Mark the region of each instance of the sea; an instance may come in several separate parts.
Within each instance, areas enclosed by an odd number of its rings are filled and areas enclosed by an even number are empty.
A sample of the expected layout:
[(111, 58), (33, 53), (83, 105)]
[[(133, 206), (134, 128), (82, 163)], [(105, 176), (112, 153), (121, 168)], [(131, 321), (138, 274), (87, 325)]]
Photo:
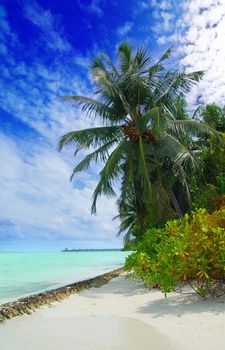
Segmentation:
[(11, 301), (17, 300), (18, 298), (27, 296), (58, 287), (97, 276), (123, 266), (128, 252), (104, 250), (105, 251), (87, 251), (67, 252), (45, 253), (24, 253), (0, 252), (0, 304)]

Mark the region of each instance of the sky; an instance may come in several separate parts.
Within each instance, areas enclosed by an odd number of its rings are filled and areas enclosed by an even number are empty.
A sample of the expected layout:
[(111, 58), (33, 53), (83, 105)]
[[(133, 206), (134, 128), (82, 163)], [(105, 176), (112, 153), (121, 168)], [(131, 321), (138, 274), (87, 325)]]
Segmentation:
[(121, 0), (64, 0), (0, 0), (0, 7), (0, 194), (0, 250), (23, 251), (51, 251), (66, 248), (109, 248), (122, 246), (122, 237), (116, 238), (119, 222), (111, 220), (116, 214), (115, 199), (100, 197), (95, 217), (90, 212), (92, 194), (98, 179), (98, 173), (102, 164), (94, 164), (90, 170), (78, 175), (72, 183), (69, 180), (73, 167), (82, 157), (84, 153), (74, 158), (72, 149), (66, 149), (59, 153), (57, 149), (58, 139), (66, 132), (99, 125), (97, 121), (90, 120), (83, 113), (62, 102), (61, 96), (79, 94), (91, 97), (93, 85), (89, 72), (91, 59), (103, 51), (115, 60), (116, 49), (121, 41), (129, 41), (134, 48), (141, 44), (145, 45), (154, 58), (159, 57), (162, 52), (171, 46), (175, 49), (170, 65), (182, 71), (204, 70), (205, 74), (203, 80), (186, 96), (190, 110), (201, 104), (212, 103), (225, 104), (225, 0)]

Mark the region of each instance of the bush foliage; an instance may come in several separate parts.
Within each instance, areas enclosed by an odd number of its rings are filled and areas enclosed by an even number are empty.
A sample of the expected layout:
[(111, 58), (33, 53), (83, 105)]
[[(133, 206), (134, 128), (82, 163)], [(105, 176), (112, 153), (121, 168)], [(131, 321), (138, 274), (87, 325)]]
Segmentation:
[(165, 229), (151, 229), (145, 233), (143, 240), (139, 244), (136, 251), (129, 256), (126, 261), (125, 268), (129, 271), (133, 270), (136, 275), (140, 276), (146, 285), (159, 285), (165, 295), (175, 289), (179, 283), (190, 284), (193, 289), (199, 294), (204, 297), (209, 294), (212, 296), (218, 295), (222, 285), (225, 281), (225, 207), (210, 214), (204, 209), (197, 210), (189, 215), (187, 214), (181, 219), (174, 220), (167, 223)]

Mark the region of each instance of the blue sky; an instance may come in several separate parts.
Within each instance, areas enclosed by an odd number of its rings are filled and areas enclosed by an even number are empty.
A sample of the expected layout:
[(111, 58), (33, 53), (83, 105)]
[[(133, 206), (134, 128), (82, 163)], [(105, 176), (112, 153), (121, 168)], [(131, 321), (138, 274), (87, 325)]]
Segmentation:
[(72, 150), (66, 150), (61, 153), (57, 152), (57, 143), (60, 136), (68, 131), (99, 125), (88, 119), (80, 112), (61, 102), (60, 97), (64, 95), (73, 94), (91, 95), (92, 83), (88, 71), (88, 67), (93, 57), (104, 50), (113, 58), (119, 43), (125, 40), (135, 46), (144, 43), (155, 58), (170, 46), (174, 46), (176, 50), (170, 64), (188, 72), (201, 69), (205, 70), (205, 76), (201, 83), (193, 89), (187, 98), (190, 108), (194, 107), (197, 101), (203, 104), (214, 101), (222, 105), (225, 100), (225, 53), (223, 44), (225, 39), (225, 4), (223, 0), (174, 0), (150, 1), (128, 0), (119, 1), (93, 0), (82, 1), (34, 0), (29, 1), (15, 0), (2, 0), (0, 7), (0, 157), (1, 164), (0, 177), (1, 192), (0, 199), (0, 250), (56, 250), (66, 247), (121, 247), (122, 239), (115, 239), (118, 223), (111, 220), (116, 213), (115, 200), (102, 197), (99, 201), (97, 217), (90, 214), (91, 196), (96, 183), (100, 164), (93, 165), (90, 171), (78, 175), (72, 184), (68, 181), (72, 168), (82, 155), (74, 159)]

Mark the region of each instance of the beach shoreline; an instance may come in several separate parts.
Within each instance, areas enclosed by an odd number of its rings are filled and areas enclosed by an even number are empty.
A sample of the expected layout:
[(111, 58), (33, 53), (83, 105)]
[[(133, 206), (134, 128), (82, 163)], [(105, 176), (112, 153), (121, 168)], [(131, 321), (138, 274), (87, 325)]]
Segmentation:
[(20, 317), (14, 317), (0, 325), (1, 350), (59, 350), (64, 349), (71, 350), (75, 348), (79, 350), (150, 350), (181, 350), (223, 350), (225, 346), (225, 308), (224, 299), (211, 300), (205, 301), (195, 294), (190, 295), (175, 293), (170, 293), (166, 299), (159, 289), (149, 290), (137, 281), (127, 279), (127, 275), (118, 270), (113, 272), (109, 280), (109, 276), (96, 281), (87, 287), (81, 289), (79, 293), (73, 294), (61, 302), (52, 302), (50, 306), (44, 305), (30, 315), (25, 314)]
[(99, 287), (106, 283), (111, 279), (116, 277), (124, 271), (123, 268), (118, 268), (104, 274), (98, 275), (92, 278), (76, 282), (60, 287), (54, 289), (50, 289), (43, 292), (20, 298), (14, 301), (7, 302), (0, 305), (0, 323), (12, 318), (13, 317), (20, 316), (24, 314), (30, 314), (39, 308), (45, 305), (50, 305), (54, 302), (63, 300), (73, 294), (81, 292), (83, 290), (88, 289), (92, 287)]

